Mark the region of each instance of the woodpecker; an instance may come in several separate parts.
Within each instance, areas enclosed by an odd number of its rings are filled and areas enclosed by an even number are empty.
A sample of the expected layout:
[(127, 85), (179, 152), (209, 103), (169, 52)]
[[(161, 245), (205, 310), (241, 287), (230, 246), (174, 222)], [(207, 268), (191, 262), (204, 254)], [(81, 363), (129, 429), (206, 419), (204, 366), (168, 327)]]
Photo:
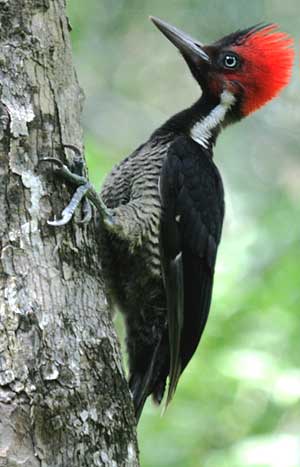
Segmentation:
[(69, 205), (65, 209), (61, 220), (48, 222), (55, 226), (66, 224), (71, 218), (76, 207), (85, 196), (96, 206), (101, 250), (101, 260), (107, 297), (112, 308), (120, 310), (125, 318), (129, 361), (129, 385), (133, 398), (137, 421), (149, 394), (158, 405), (163, 399), (168, 378), (166, 405), (172, 399), (179, 379), (197, 348), (207, 320), (210, 307), (217, 251), (221, 236), (224, 213), (224, 195), (221, 177), (213, 159), (213, 148), (221, 129), (249, 115), (273, 98), (288, 84), (294, 59), (293, 41), (274, 24), (262, 24), (232, 33), (207, 46), (160, 19), (151, 16), (152, 23), (177, 47), (202, 91), (200, 98), (190, 107), (173, 116), (152, 134), (148, 140), (115, 167), (106, 179), (99, 196), (84, 177), (74, 173), (55, 159), (49, 159), (57, 164), (59, 173), (78, 187)]

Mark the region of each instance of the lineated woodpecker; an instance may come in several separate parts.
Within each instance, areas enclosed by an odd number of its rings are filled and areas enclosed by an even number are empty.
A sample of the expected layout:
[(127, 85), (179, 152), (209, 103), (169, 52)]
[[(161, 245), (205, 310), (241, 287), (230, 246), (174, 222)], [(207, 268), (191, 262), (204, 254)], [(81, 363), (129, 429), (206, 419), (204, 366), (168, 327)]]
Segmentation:
[(129, 384), (133, 397), (137, 420), (140, 415), (146, 399), (150, 394), (158, 404), (162, 401), (168, 376), (169, 380), (166, 403), (170, 401), (174, 393), (180, 376), (197, 348), (206, 323), (210, 306), (217, 249), (220, 241), (224, 212), (224, 199), (222, 181), (213, 159), (213, 147), (220, 130), (255, 111), (278, 94), (289, 81), (294, 56), (292, 39), (284, 33), (278, 31), (275, 24), (259, 25), (232, 33), (210, 45), (206, 46), (158, 18), (150, 18), (165, 36), (178, 48), (202, 90), (201, 96), (195, 104), (172, 117), (152, 134), (148, 140), (115, 167), (106, 179), (100, 197), (83, 176), (75, 174), (55, 159), (46, 159), (56, 163), (58, 172), (78, 187), (61, 220), (48, 222), (53, 225), (64, 225), (70, 220), (79, 202), (84, 198), (86, 209), (88, 197), (97, 208), (102, 265), (107, 295), (110, 305), (119, 309), (125, 317), (129, 360)]

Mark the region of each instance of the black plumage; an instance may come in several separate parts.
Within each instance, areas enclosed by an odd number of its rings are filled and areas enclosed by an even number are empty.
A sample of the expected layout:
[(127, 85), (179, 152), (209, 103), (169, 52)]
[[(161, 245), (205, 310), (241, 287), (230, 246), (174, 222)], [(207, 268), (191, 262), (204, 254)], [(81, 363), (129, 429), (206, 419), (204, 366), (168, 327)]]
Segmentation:
[[(218, 245), (220, 241), (224, 214), (224, 196), (221, 178), (213, 160), (213, 147), (221, 128), (240, 119), (262, 105), (276, 94), (275, 86), (272, 94), (266, 93), (267, 82), (249, 81), (249, 72), (255, 68), (255, 50), (248, 50), (249, 38), (256, 34), (263, 45), (272, 28), (266, 26), (258, 26), (231, 34), (207, 47), (179, 30), (156, 18), (152, 18), (153, 22), (180, 51), (202, 90), (202, 96), (193, 106), (175, 115), (153, 133), (149, 140), (115, 167), (106, 179), (100, 197), (84, 178), (71, 173), (69, 169), (56, 161), (61, 173), (78, 187), (61, 220), (49, 222), (53, 225), (64, 225), (70, 220), (77, 205), (85, 194), (96, 205), (98, 213), (101, 260), (107, 297), (112, 308), (118, 308), (125, 318), (129, 361), (129, 384), (133, 397), (136, 416), (138, 420), (148, 395), (160, 404), (165, 392), (166, 382), (169, 377), (166, 404), (170, 401), (175, 391), (180, 376), (197, 348), (207, 320), (211, 302), (214, 273)], [(277, 89), (285, 84), (292, 62), (292, 53), (286, 52), (290, 58), (286, 61), (285, 78)], [(275, 33), (276, 45), (285, 37)], [(273, 56), (265, 71), (266, 75), (272, 68)], [(271, 40), (272, 48), (265, 48), (265, 52), (272, 53), (275, 42)], [(278, 46), (282, 53), (289, 49)], [(246, 85), (251, 89), (248, 98)]]
[(195, 105), (173, 117), (152, 135), (148, 141), (116, 167), (105, 181), (101, 194), (106, 206), (114, 209), (115, 223), (122, 225), (124, 236), (117, 230), (106, 229), (105, 221), (100, 217), (99, 234), (101, 245), (103, 269), (108, 296), (124, 315), (127, 328), (127, 344), (129, 359), (129, 382), (138, 416), (146, 399), (150, 393), (158, 403), (162, 400), (168, 375), (170, 374), (168, 401), (172, 397), (179, 377), (196, 349), (206, 322), (210, 305), (216, 252), (220, 238), (224, 211), (223, 191), (221, 179), (212, 158), (213, 134), (209, 149), (205, 149), (190, 138), (189, 132), (196, 119), (210, 113), (215, 104), (204, 96)]
[[(210, 92), (203, 92), (201, 98), (191, 107), (176, 114), (152, 134), (150, 138), (135, 151), (116, 166), (107, 177), (102, 188), (100, 201), (95, 204), (95, 192), (90, 197), (98, 209), (99, 240), (101, 251), (101, 261), (107, 298), (111, 309), (117, 309), (123, 314), (125, 322), (129, 372), (129, 386), (132, 393), (137, 420), (147, 398), (150, 394), (155, 402), (160, 403), (164, 395), (168, 376), (169, 382), (166, 404), (170, 402), (180, 376), (196, 349), (207, 320), (211, 299), (215, 260), (222, 227), (224, 206), (222, 182), (212, 159), (212, 150), (221, 127), (218, 121), (209, 129), (209, 138), (203, 144), (193, 141), (192, 130), (199, 122), (204, 122), (221, 103), (221, 97)], [(62, 220), (51, 225), (61, 225), (66, 222)], [(74, 212), (74, 201), (69, 204)], [(77, 178), (76, 184), (85, 183)], [(67, 177), (70, 181), (69, 170)]]
[(224, 213), (224, 202), (222, 182), (217, 169), (212, 160), (212, 153), (206, 150), (186, 136), (179, 136), (172, 142), (164, 162), (160, 178), (160, 188), (162, 207), (162, 212), (160, 234), (160, 244), (162, 255), (162, 261), (168, 306), (168, 321), (170, 352), (170, 378), (168, 399), (170, 399), (175, 391), (178, 379), (197, 347), (207, 319), (210, 306), (215, 263), (218, 244), (220, 240)]

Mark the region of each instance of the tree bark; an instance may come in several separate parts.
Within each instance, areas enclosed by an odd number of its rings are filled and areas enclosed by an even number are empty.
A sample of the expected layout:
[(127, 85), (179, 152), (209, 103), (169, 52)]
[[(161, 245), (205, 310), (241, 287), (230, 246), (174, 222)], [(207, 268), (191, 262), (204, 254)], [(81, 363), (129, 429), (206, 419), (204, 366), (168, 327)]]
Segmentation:
[(45, 164), (39, 165), (38, 160), (46, 156), (58, 157), (69, 164), (74, 156), (73, 152), (63, 148), (64, 143), (82, 147), (82, 134), (79, 122), (82, 98), (73, 68), (64, 0), (0, 0), (0, 203), (0, 442), (0, 466), (56, 466), (138, 466), (135, 423), (131, 400), (121, 363), (119, 347), (104, 298), (94, 222), (88, 226), (72, 223), (64, 228), (56, 229), (47, 225), (47, 219), (60, 212), (69, 200), (72, 189), (61, 181), (46, 175)]

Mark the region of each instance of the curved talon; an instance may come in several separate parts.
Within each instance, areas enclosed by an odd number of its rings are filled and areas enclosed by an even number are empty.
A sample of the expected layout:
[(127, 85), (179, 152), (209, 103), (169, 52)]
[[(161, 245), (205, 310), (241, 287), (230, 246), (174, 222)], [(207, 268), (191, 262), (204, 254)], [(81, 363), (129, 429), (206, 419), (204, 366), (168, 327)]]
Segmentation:
[(49, 219), (47, 222), (47, 224), (55, 227), (60, 226), (66, 225), (70, 220), (72, 218), (72, 214), (71, 216), (62, 217), (61, 219), (57, 220), (50, 221)]
[(84, 163), (82, 153), (80, 149), (76, 146), (72, 144), (63, 144), (63, 148), (70, 149), (74, 154), (72, 165), (72, 171), (76, 174), (80, 176), (84, 175), (83, 174), (84, 168)]
[(62, 218), (59, 220), (47, 221), (49, 225), (55, 226), (59, 226), (66, 225), (71, 219), (77, 207), (80, 203), (90, 188), (90, 184), (86, 183), (85, 185), (82, 185), (78, 187), (72, 197), (70, 202), (62, 212)]
[(56, 226), (60, 226), (65, 225), (70, 221), (73, 215), (76, 208), (76, 206), (74, 207), (72, 202), (74, 196), (73, 196), (70, 202), (67, 206), (62, 212), (62, 218), (57, 220), (49, 221), (50, 220), (47, 221), (48, 225)]
[(71, 149), (75, 154), (81, 158), (82, 157), (82, 153), (80, 149), (76, 146), (72, 144), (63, 144), (63, 147), (69, 149)]
[[(56, 173), (65, 180), (78, 187), (77, 188), (67, 207), (63, 210), (61, 219), (57, 220), (48, 221), (48, 224), (54, 226), (61, 226), (67, 224), (71, 219), (75, 210), (85, 196), (92, 202), (106, 223), (112, 227), (114, 226), (113, 211), (107, 207), (101, 198), (86, 178), (73, 172), (64, 164), (59, 159), (52, 157), (47, 157), (40, 159), (40, 162), (49, 162), (57, 165)], [(83, 217), (79, 223), (87, 224), (91, 221), (93, 214), (92, 208), (88, 200), (86, 198), (83, 205)], [(64, 145), (67, 147), (79, 152), (78, 148), (68, 145)]]
[(60, 167), (58, 168), (63, 168), (64, 166), (64, 165), (59, 159), (52, 157), (48, 157), (40, 159), (38, 163), (46, 162), (50, 162), (56, 164), (56, 165)]

